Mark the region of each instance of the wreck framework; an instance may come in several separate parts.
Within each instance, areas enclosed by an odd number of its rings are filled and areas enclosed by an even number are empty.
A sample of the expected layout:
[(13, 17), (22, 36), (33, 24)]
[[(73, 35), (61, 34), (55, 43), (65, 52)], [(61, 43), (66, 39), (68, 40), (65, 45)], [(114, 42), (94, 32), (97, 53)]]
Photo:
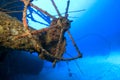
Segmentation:
[[(54, 1), (55, 0), (51, 0), (52, 3), (59, 17), (57, 18), (54, 16), (53, 16), (47, 12), (31, 3), (30, 0), (20, 0), (24, 3), (24, 7), (22, 21), (23, 21), (22, 23), (18, 20), (17, 19), (10, 16), (5, 13), (6, 12), (1, 11), (0, 14), (0, 47), (4, 47), (5, 50), (9, 49), (18, 50), (24, 50), (32, 52), (36, 51), (37, 52), (38, 52), (40, 58), (43, 59), (47, 60), (53, 63), (53, 67), (55, 66), (56, 62), (61, 61), (67, 61), (77, 59), (82, 57), (82, 55), (73, 38), (69, 31), (71, 24), (72, 20), (71, 22), (68, 18), (68, 12), (69, 8), (70, 0), (68, 0), (66, 9), (65, 14), (65, 16), (61, 16), (61, 15)], [(27, 13), (27, 7), (30, 6), (36, 9), (46, 15), (50, 17), (52, 20), (49, 27), (38, 30), (36, 30), (28, 26), (26, 17)], [(78, 55), (76, 57), (67, 59), (62, 57), (65, 51), (66, 43), (66, 39), (64, 35), (67, 32), (69, 34), (70, 38), (72, 41), (73, 45), (78, 53)]]

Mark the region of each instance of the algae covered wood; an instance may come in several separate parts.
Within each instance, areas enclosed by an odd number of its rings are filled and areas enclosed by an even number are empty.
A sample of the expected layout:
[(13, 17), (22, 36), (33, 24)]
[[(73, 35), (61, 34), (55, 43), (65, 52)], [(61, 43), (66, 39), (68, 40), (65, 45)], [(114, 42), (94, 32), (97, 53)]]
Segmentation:
[(2, 12), (0, 12), (0, 46), (4, 46), (5, 48), (20, 49), (25, 49), (25, 50), (29, 49), (30, 50), (34, 50), (33, 46), (33, 42), (32, 44), (30, 40), (28, 37), (26, 37), (19, 39), (13, 39), (16, 38), (14, 37), (23, 33), (25, 33), (25, 30), (22, 23), (15, 18), (12, 17)]
[[(9, 49), (16, 50), (24, 50), (32, 52), (36, 51), (36, 53), (37, 51), (40, 57), (50, 61), (53, 62), (54, 60), (54, 58), (45, 54), (43, 54), (49, 52), (50, 54), (54, 56), (55, 54), (56, 47), (59, 40), (60, 30), (59, 28), (55, 27), (51, 28), (46, 31), (44, 30), (40, 30), (40, 32), (38, 31), (40, 33), (37, 33), (34, 29), (30, 28), (31, 33), (33, 34), (31, 38), (30, 35), (26, 33), (26, 29), (24, 28), (22, 23), (18, 20), (17, 19), (12, 17), (8, 15), (3, 12), (0, 12), (0, 48), (2, 47), (3, 49), (3, 46), (5, 50)], [(60, 55), (61, 57), (65, 50), (66, 41), (64, 36), (61, 37), (63, 37), (62, 41), (60, 45), (61, 49), (60, 47)], [(25, 34), (25, 36), (23, 37), (20, 36), (22, 35)], [(2, 54), (1, 52), (0, 56)], [(45, 51), (42, 50), (44, 49)], [(45, 52), (46, 51), (48, 52)]]

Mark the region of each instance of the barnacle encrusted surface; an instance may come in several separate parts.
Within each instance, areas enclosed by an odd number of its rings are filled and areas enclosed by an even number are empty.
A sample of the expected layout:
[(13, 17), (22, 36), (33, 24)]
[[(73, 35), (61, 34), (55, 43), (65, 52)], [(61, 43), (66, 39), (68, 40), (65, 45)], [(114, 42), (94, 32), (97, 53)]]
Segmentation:
[(33, 42), (32, 44), (30, 40), (28, 37), (18, 39), (14, 39), (16, 35), (17, 36), (21, 34), (25, 33), (25, 30), (22, 23), (15, 18), (12, 17), (2, 12), (0, 12), (0, 46), (3, 46), (7, 48), (17, 49), (34, 50), (33, 46)]
[[(43, 48), (49, 52), (50, 54), (54, 56), (56, 54), (56, 50), (57, 44), (59, 40), (60, 30), (59, 26), (54, 28), (50, 29), (47, 31), (33, 35), (32, 35), (35, 41), (29, 37), (29, 35), (26, 36), (21, 38), (15, 39), (16, 36), (19, 36), (26, 33), (26, 31), (21, 22), (15, 18), (12, 17), (2, 12), (0, 12), (0, 49), (2, 46), (2, 51), (4, 51), (3, 49), (6, 49), (6, 51), (9, 47), (9, 49), (18, 50), (22, 50), (31, 51), (29, 52), (35, 51), (39, 53), (39, 54), (43, 53), (43, 54), (45, 53), (40, 50), (41, 49), (37, 49), (35, 48), (36, 42), (39, 46), (39, 48)], [(64, 54), (66, 42), (64, 35), (62, 41), (62, 43), (61, 41), (59, 52), (60, 55), (58, 56), (62, 56), (63, 52)], [(53, 61), (55, 60), (47, 55), (43, 55), (44, 59), (51, 61)], [(31, 31), (35, 31), (34, 29), (30, 28)], [(1, 52), (0, 50), (0, 54), (1, 56)]]

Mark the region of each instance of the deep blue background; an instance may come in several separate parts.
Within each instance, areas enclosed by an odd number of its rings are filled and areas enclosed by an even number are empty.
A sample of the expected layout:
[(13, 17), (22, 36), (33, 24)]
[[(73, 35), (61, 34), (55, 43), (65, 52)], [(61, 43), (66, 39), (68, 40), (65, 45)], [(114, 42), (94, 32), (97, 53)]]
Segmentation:
[[(2, 66), (7, 66), (3, 68), (6, 72), (2, 72), (7, 75), (5, 75), (3, 80), (5, 80), (5, 78), (9, 80), (119, 80), (120, 78), (119, 73), (120, 75), (120, 61), (119, 63), (120, 57), (120, 9), (119, 11), (120, 5), (120, 0), (98, 0), (90, 9), (86, 9), (85, 13), (81, 16), (77, 15), (78, 18), (76, 19), (73, 18), (73, 21), (71, 25), (71, 29), (70, 30), (79, 48), (83, 55), (83, 58), (81, 59), (76, 60), (68, 62), (59, 62), (54, 69), (53, 67), (52, 69), (52, 64), (46, 61), (39, 60), (37, 56), (31, 55), (27, 52), (15, 52), (13, 51), (10, 56), (5, 59), (5, 64)], [(67, 51), (66, 49), (67, 54), (74, 56), (78, 55), (77, 54), (77, 53), (72, 45), (71, 41), (70, 41), (68, 36), (66, 33), (67, 41)], [(65, 58), (69, 56), (65, 54)], [(7, 69), (8, 70), (10, 71), (8, 73)], [(8, 76), (8, 78), (5, 77)], [(1, 70), (1, 65), (0, 68)]]

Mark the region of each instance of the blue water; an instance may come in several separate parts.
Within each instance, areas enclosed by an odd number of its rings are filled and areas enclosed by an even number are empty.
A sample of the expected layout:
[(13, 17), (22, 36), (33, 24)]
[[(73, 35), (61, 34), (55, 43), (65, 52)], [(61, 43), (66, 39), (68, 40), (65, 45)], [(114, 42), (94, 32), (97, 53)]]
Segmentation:
[[(8, 76), (7, 80), (120, 80), (120, 30), (120, 9), (119, 11), (120, 5), (120, 1), (118, 0), (100, 0), (90, 7), (90, 8), (85, 10), (84, 14), (81, 15), (83, 16), (78, 16), (82, 13), (80, 13), (75, 16), (79, 18), (69, 18), (73, 20), (73, 21), (71, 25), (71, 29), (70, 30), (73, 37), (84, 57), (76, 60), (65, 62), (61, 62), (63, 61), (58, 62), (55, 68), (52, 68), (52, 64), (48, 61), (44, 61), (38, 58), (37, 53), (35, 53), (32, 55), (28, 52), (19, 52), (23, 54), (19, 55), (21, 54), (14, 54), (18, 52), (11, 53), (15, 56), (11, 56), (6, 59), (6, 64), (4, 65), (7, 65), (5, 69), (7, 72), (6, 76)], [(67, 43), (66, 52), (72, 56), (76, 56), (78, 54), (77, 53), (69, 38), (67, 34), (66, 33)], [(68, 55), (64, 55), (64, 57), (68, 57)], [(77, 9), (82, 9), (80, 8), (79, 8)]]

